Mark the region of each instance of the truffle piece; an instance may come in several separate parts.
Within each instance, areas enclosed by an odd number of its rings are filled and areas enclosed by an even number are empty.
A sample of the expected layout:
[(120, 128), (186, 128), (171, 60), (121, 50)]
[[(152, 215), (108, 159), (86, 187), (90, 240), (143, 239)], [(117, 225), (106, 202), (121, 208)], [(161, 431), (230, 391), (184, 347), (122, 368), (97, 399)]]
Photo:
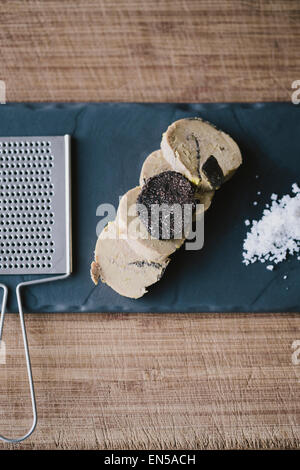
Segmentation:
[(218, 163), (217, 159), (212, 155), (211, 155), (202, 166), (202, 170), (203, 172), (210, 184), (213, 189), (217, 189), (221, 186), (224, 181), (224, 177), (223, 172), (221, 168)]
[(160, 239), (172, 239), (177, 237), (178, 232), (184, 233), (185, 227), (191, 223), (192, 218), (192, 214), (195, 208), (195, 186), (184, 176), (180, 173), (173, 171), (165, 171), (149, 179), (142, 188), (137, 200), (137, 213), (152, 237)]

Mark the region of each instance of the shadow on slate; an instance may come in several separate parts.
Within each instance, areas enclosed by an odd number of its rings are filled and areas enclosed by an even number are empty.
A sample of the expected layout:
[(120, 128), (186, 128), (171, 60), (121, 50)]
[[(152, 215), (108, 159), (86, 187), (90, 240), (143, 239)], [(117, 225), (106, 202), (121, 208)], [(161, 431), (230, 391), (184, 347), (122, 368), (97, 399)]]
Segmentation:
[[(283, 262), (272, 273), (260, 262), (246, 268), (242, 263), (242, 245), (246, 234), (245, 219), (258, 219), (273, 192), (280, 194), (290, 193), (292, 183), (300, 181), (300, 107), (288, 103), (244, 104), (141, 104), (81, 103), (75, 104), (9, 104), (0, 106), (0, 136), (60, 135), (67, 133), (72, 135), (72, 168), (73, 244), (74, 274), (67, 280), (23, 290), (24, 304), (27, 312), (279, 312), (300, 312), (299, 263), (295, 257)], [(197, 252), (180, 250), (175, 254), (161, 281), (149, 289), (149, 293), (139, 300), (125, 299), (103, 284), (95, 287), (90, 279), (89, 271), (96, 240), (96, 226), (100, 219), (96, 215), (97, 206), (103, 202), (118, 205), (118, 197), (137, 184), (142, 163), (149, 153), (159, 148), (162, 134), (171, 122), (189, 116), (200, 116), (232, 135), (241, 148), (244, 164), (234, 177), (217, 192), (212, 205), (205, 218), (205, 247)], [(30, 276), (1, 276), (1, 281), (12, 287), (22, 280), (30, 280)], [(10, 292), (8, 311), (17, 311), (15, 294)]]

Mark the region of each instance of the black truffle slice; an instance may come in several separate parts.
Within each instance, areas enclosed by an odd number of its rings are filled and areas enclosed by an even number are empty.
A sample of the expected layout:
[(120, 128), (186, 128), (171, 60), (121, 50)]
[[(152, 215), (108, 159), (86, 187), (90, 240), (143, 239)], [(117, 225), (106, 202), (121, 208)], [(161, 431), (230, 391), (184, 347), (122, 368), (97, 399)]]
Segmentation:
[(195, 208), (195, 202), (194, 198), (195, 192), (195, 186), (184, 176), (180, 173), (173, 171), (166, 171), (152, 177), (146, 182), (141, 191), (137, 200), (137, 212), (141, 220), (147, 228), (152, 237), (159, 239), (167, 239), (182, 238), (184, 233), (184, 227), (191, 223), (192, 214)]
[(224, 175), (222, 170), (218, 163), (217, 159), (212, 155), (211, 155), (202, 166), (202, 170), (203, 172), (213, 189), (217, 189), (221, 186), (224, 181)]

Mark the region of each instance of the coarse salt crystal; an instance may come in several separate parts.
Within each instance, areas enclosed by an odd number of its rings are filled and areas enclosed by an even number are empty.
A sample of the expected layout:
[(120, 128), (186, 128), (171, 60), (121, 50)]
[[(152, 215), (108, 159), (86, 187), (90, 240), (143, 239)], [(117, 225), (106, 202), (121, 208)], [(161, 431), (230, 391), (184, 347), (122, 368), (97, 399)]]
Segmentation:
[(266, 268), (267, 269), (271, 271), (273, 271), (274, 267), (273, 265), (267, 265)]
[[(252, 221), (252, 226), (244, 241), (243, 248), (243, 262), (247, 265), (259, 261), (263, 263), (267, 261), (277, 264), (285, 259), (289, 253), (291, 255), (300, 253), (300, 189), (296, 183), (292, 185), (292, 190), (295, 196), (285, 195), (279, 200), (277, 194), (271, 194), (272, 204), (268, 209), (264, 209), (262, 217), (259, 221)], [(274, 268), (269, 263), (266, 269)], [(296, 258), (300, 261), (300, 255)]]
[(248, 220), (249, 219), (245, 220), (245, 225), (248, 226), (250, 225), (250, 221)]

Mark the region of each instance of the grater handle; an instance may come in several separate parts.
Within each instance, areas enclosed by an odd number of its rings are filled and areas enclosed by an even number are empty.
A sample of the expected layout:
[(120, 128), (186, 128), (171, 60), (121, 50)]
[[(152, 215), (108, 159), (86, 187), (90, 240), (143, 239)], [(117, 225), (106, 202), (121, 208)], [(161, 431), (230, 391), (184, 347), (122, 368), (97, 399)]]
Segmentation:
[[(20, 321), (22, 332), (26, 361), (27, 371), (29, 383), (31, 400), (32, 405), (33, 419), (32, 425), (28, 432), (24, 435), (18, 438), (10, 439), (5, 437), (0, 434), (0, 440), (1, 440), (7, 443), (18, 443), (23, 441), (29, 437), (34, 431), (36, 427), (37, 423), (37, 413), (36, 402), (30, 357), (27, 336), (24, 318), (21, 296), (21, 288), (25, 286), (33, 285), (38, 284), (64, 279), (70, 276), (70, 271), (66, 274), (62, 275), (48, 278), (40, 280), (29, 281), (18, 284), (16, 289), (16, 293), (18, 305)], [(1, 310), (0, 327), (0, 342), (1, 344), (5, 316), (8, 293), (8, 289), (5, 285), (0, 283), (0, 288), (2, 288), (4, 292), (3, 297)]]
[[(29, 383), (31, 399), (33, 416), (33, 420), (32, 425), (29, 431), (23, 436), (19, 438), (11, 439), (5, 437), (0, 434), (0, 440), (1, 440), (7, 443), (17, 443), (22, 441), (29, 437), (32, 434), (36, 427), (37, 421), (37, 414), (36, 403), (32, 373), (30, 357), (27, 337), (23, 311), (20, 290), (23, 284), (18, 284), (16, 291), (19, 311), (19, 315), (22, 333), (24, 347), (26, 360), (27, 371)], [(4, 292), (1, 311), (0, 330), (0, 342), (2, 339), (3, 329), (5, 316), (6, 306), (8, 294), (8, 289), (4, 284), (0, 284), (0, 286)]]

